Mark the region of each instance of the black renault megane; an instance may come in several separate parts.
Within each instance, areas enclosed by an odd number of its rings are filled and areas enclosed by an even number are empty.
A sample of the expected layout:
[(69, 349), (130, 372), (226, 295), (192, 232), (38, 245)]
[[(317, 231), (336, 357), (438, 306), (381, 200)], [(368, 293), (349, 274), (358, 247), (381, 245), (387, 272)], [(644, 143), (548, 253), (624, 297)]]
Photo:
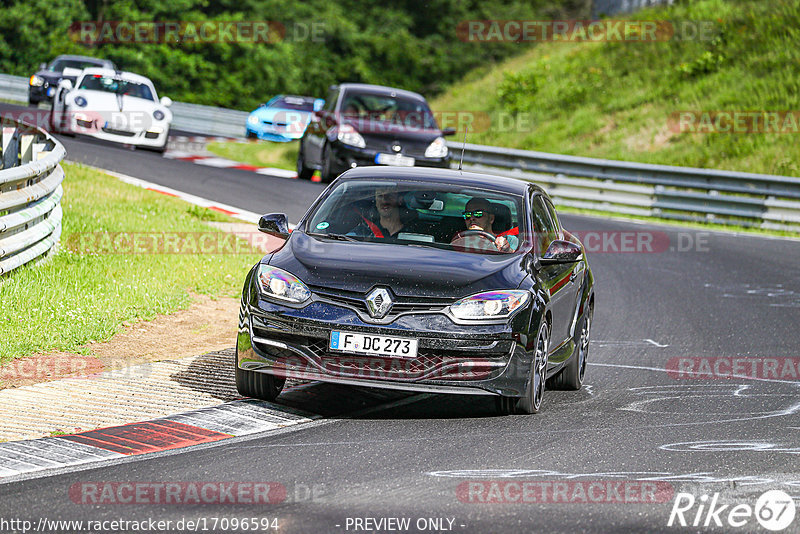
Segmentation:
[(272, 401), (280, 394), (286, 378), (310, 379), (335, 383), (426, 392), (495, 396), (500, 413), (537, 413), (540, 409), (545, 388), (581, 389), (584, 378), (594, 302), (593, 278), (580, 240), (562, 228), (550, 198), (538, 185), (510, 178), (445, 169), (372, 167), (347, 170), (319, 197), (291, 233), (284, 214), (263, 215), (258, 229), (287, 239), (280, 249), (266, 255), (248, 274), (244, 284), (237, 341), (235, 375), (240, 394)]

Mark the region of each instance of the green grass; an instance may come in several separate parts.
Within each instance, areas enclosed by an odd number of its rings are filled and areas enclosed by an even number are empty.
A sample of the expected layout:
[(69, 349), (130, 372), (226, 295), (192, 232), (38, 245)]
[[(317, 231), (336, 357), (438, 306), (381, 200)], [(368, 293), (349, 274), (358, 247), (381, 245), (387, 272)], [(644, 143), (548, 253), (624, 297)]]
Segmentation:
[(205, 294), (215, 297), (239, 295), (246, 272), (262, 254), (85, 254), (76, 252), (70, 243), (80, 242), (80, 237), (100, 232), (188, 232), (218, 233), (202, 222), (205, 218), (221, 219), (218, 214), (210, 215), (179, 200), (125, 184), (112, 177), (79, 165), (63, 164), (66, 176), (62, 204), (64, 211), (62, 247), (43, 262), (15, 270), (0, 280), (0, 362), (42, 351), (61, 350), (86, 354), (90, 352), (85, 346), (89, 341), (105, 341), (118, 331), (122, 322), (140, 319), (148, 320), (159, 314), (167, 314), (189, 307), (192, 293)]
[(675, 133), (668, 123), (671, 114), (678, 111), (760, 110), (775, 111), (800, 110), (800, 0), (775, 0), (767, 3), (744, 0), (698, 0), (628, 15), (638, 20), (709, 21), (709, 39), (658, 42), (542, 43), (520, 56), (470, 73), (431, 103), (437, 111), (487, 112), (493, 121), (485, 131), (471, 131), (468, 140), (473, 143), (620, 160), (798, 176), (800, 171), (800, 134), (723, 134)]
[(263, 167), (272, 167), (290, 170), (295, 170), (299, 143), (298, 141), (284, 143), (265, 141), (255, 141), (250, 143), (228, 142), (215, 142), (207, 144), (207, 149), (216, 155), (242, 163)]

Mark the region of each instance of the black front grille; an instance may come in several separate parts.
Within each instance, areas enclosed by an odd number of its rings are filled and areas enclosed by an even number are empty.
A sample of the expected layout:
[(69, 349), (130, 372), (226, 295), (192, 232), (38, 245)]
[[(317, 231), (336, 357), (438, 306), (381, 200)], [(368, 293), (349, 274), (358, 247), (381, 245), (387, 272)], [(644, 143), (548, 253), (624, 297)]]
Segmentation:
[[(393, 306), (387, 315), (392, 317), (405, 313), (433, 313), (445, 311), (449, 305), (453, 304), (456, 300), (450, 299), (416, 297), (412, 298), (404, 297), (393, 297)], [(317, 287), (309, 287), (318, 296), (333, 303), (356, 309), (364, 314), (368, 313), (365, 295), (361, 293)]]
[(127, 137), (131, 137), (137, 134), (134, 132), (123, 130), (116, 129), (108, 127), (103, 127), (102, 130), (107, 133)]

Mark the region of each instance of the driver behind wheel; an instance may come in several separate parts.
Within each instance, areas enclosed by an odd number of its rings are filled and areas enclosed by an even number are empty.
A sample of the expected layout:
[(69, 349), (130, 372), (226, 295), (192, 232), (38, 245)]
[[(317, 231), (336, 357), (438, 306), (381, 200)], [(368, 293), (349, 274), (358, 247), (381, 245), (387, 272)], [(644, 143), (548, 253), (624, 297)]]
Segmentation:
[[(493, 226), (495, 219), (495, 214), (491, 204), (487, 199), (475, 197), (467, 202), (463, 215), (467, 231), (485, 232), (482, 234), (463, 235), (464, 231), (457, 233), (450, 244), (461, 244), (473, 248), (487, 249), (489, 242), (497, 250), (503, 252), (509, 252), (517, 248), (519, 241), (517, 236), (502, 232), (498, 234), (494, 231)], [(491, 243), (485, 234), (490, 234), (493, 239)]]

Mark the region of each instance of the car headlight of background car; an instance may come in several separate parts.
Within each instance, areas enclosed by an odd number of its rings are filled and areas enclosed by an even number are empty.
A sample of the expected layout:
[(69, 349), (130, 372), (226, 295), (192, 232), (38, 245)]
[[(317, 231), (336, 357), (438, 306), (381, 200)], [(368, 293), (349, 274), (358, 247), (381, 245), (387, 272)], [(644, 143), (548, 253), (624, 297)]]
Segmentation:
[(446, 157), (448, 153), (448, 148), (445, 139), (442, 137), (438, 137), (428, 146), (424, 154), (425, 157), (436, 158), (441, 158)]
[(516, 312), (524, 307), (530, 297), (529, 292), (522, 290), (506, 290), (502, 291), (492, 291), (479, 293), (462, 299), (450, 306), (451, 313), (457, 318), (463, 320), (482, 320), (505, 319), (510, 317)]
[(338, 128), (337, 139), (342, 143), (360, 148), (365, 148), (366, 144), (364, 138), (357, 132), (353, 126), (347, 124), (343, 124)]
[(253, 114), (249, 115), (247, 121), (252, 125), (257, 125), (259, 121), (258, 117), (255, 115), (251, 115)]
[(311, 293), (307, 286), (295, 276), (288, 272), (278, 268), (263, 264), (260, 264), (257, 273), (258, 285), (261, 294), (267, 297), (299, 304), (306, 301), (310, 298)]
[(32, 75), (30, 78), (29, 83), (30, 86), (37, 86), (35, 87), (42, 86), (44, 83), (44, 79), (36, 75)]
[(157, 110), (153, 111), (153, 115), (154, 119), (159, 121), (164, 119), (165, 115), (165, 114), (162, 110), (156, 109)]

